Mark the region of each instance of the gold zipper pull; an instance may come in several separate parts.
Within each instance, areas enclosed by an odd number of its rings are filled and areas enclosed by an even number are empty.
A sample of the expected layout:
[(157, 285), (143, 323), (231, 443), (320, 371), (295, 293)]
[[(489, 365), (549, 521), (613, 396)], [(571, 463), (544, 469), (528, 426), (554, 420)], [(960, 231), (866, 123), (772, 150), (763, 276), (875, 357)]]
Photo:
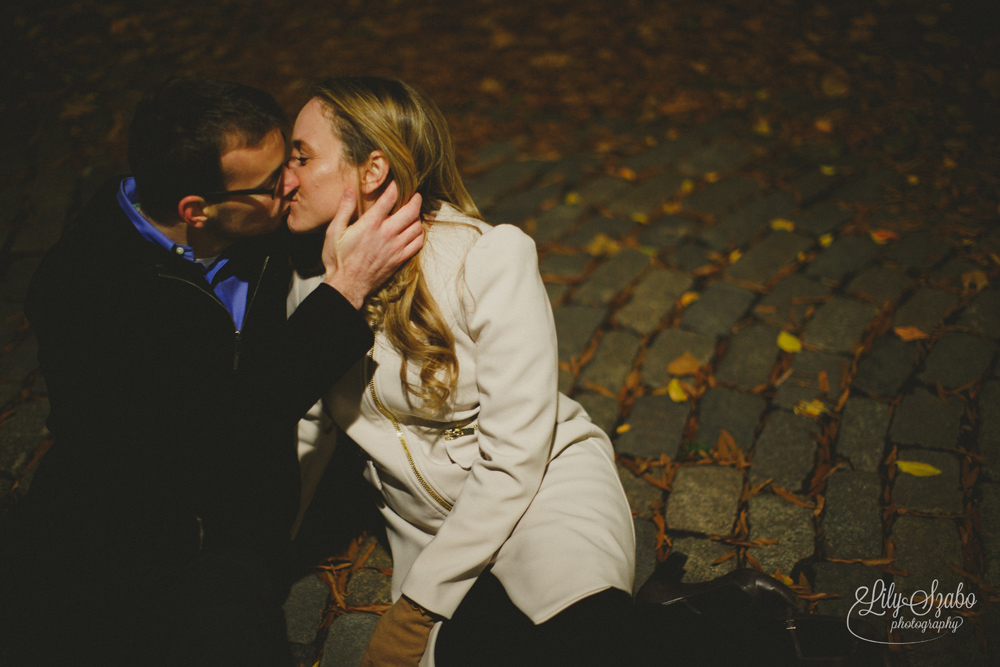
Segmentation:
[(447, 441), (451, 441), (461, 437), (474, 434), (478, 427), (474, 425), (470, 427), (458, 428), (452, 428), (444, 430), (444, 439)]

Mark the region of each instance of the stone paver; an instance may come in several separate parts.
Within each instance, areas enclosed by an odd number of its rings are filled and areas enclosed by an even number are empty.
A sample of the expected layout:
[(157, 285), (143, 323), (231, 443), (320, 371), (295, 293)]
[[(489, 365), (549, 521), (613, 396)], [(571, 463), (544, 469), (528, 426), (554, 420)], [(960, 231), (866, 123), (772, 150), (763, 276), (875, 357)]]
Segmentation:
[(931, 333), (943, 323), (946, 315), (960, 304), (957, 296), (940, 290), (924, 286), (917, 289), (915, 293), (897, 310), (893, 320), (893, 327), (915, 327), (927, 333)]
[(752, 446), (757, 425), (766, 407), (766, 402), (763, 397), (720, 387), (707, 390), (699, 404), (698, 422), (699, 426), (697, 439), (702, 446), (710, 448), (714, 446), (723, 430), (727, 431), (733, 438), (737, 446), (746, 451)]
[(843, 224), (854, 218), (853, 213), (848, 209), (837, 204), (825, 202), (808, 209), (800, 216), (796, 217), (796, 228), (809, 232), (818, 236), (832, 231)]
[(913, 280), (904, 272), (895, 268), (880, 266), (873, 266), (859, 273), (847, 286), (848, 291), (859, 296), (866, 296), (879, 305), (887, 303), (896, 303)]
[(685, 571), (681, 581), (685, 583), (696, 583), (713, 579), (721, 576), (736, 568), (736, 559), (732, 558), (715, 565), (711, 565), (714, 561), (731, 551), (731, 547), (717, 541), (692, 537), (678, 537), (673, 539), (672, 546), (672, 552), (679, 552), (688, 556), (688, 560), (685, 565)]
[(750, 284), (761, 289), (782, 269), (796, 262), (798, 256), (813, 244), (812, 239), (793, 232), (777, 231), (770, 234), (746, 253), (741, 259), (727, 268), (725, 275), (731, 279)]
[(750, 479), (752, 485), (771, 479), (776, 484), (794, 492), (800, 488), (808, 475), (813, 468), (817, 444), (813, 437), (817, 430), (817, 424), (810, 419), (782, 411), (776, 411), (768, 416), (763, 429), (754, 447)]
[(856, 273), (874, 261), (880, 253), (880, 247), (868, 238), (855, 236), (847, 236), (836, 240), (831, 246), (820, 254), (805, 270), (809, 276), (839, 284), (846, 276)]
[(492, 205), (500, 198), (515, 191), (520, 186), (536, 177), (543, 167), (539, 161), (506, 161), (468, 184), (467, 189), (480, 208)]
[(752, 160), (753, 154), (747, 146), (731, 143), (717, 143), (691, 152), (688, 157), (680, 162), (678, 166), (679, 171), (687, 175), (698, 176), (706, 173), (733, 170)]
[(654, 514), (653, 505), (662, 502), (663, 496), (663, 490), (648, 483), (643, 479), (634, 475), (627, 469), (619, 464), (618, 473), (631, 509), (636, 519), (651, 520)]
[(304, 577), (293, 584), (289, 597), (284, 607), (289, 642), (300, 644), (310, 644), (315, 641), (318, 629), (322, 621), (322, 613), (330, 598), (330, 588), (313, 574)]
[(675, 475), (671, 491), (668, 496), (665, 515), (667, 528), (673, 530), (703, 533), (709, 535), (720, 536), (729, 534), (736, 518), (736, 511), (743, 485), (743, 476), (737, 469), (715, 466), (690, 466), (681, 468)]
[(553, 313), (558, 337), (558, 354), (560, 361), (568, 361), (573, 357), (579, 357), (593, 337), (599, 325), (606, 315), (605, 311), (600, 308), (576, 305), (563, 305), (554, 309)]
[(780, 350), (777, 346), (776, 341), (781, 329), (775, 326), (764, 324), (755, 324), (739, 329), (733, 336), (723, 358), (717, 365), (714, 378), (719, 382), (736, 385), (745, 389), (750, 389), (767, 384)]
[(724, 217), (713, 226), (706, 227), (700, 237), (713, 248), (720, 251), (733, 247), (743, 246), (759, 233), (768, 227), (770, 221), (777, 218), (785, 218), (795, 207), (795, 200), (788, 193), (774, 192), (742, 207)]
[(959, 319), (958, 326), (970, 328), (977, 333), (993, 338), (1000, 338), (1000, 291), (988, 289), (983, 291), (966, 307)]
[(668, 215), (653, 221), (643, 228), (638, 237), (639, 245), (658, 250), (668, 249), (676, 245), (690, 234), (693, 224), (690, 219), (674, 215)]
[(585, 255), (553, 252), (546, 255), (539, 263), (539, 269), (542, 276), (547, 280), (553, 278), (570, 279), (582, 276), (592, 259)]
[(699, 360), (703, 364), (707, 364), (713, 357), (716, 343), (715, 337), (675, 328), (662, 330), (652, 342), (645, 356), (642, 367), (642, 381), (655, 388), (666, 386), (672, 377), (668, 370), (670, 363), (687, 353)]
[(895, 409), (889, 433), (891, 441), (904, 445), (919, 445), (935, 448), (950, 448), (955, 446), (959, 433), (960, 421), (964, 412), (964, 405), (958, 398), (949, 397), (944, 401), (922, 388), (916, 388), (912, 394), (905, 396), (900, 404)]
[(979, 431), (977, 441), (979, 455), (984, 457), (986, 464), (983, 470), (983, 476), (993, 481), (1000, 481), (1000, 382), (994, 380), (984, 384), (978, 400), (979, 424)]
[(928, 589), (936, 578), (939, 583), (938, 591), (954, 591), (962, 578), (948, 566), (953, 566), (961, 569), (963, 565), (960, 535), (953, 519), (902, 516), (896, 520), (892, 530), (892, 537), (895, 549), (895, 566), (911, 573), (909, 577), (895, 576), (896, 588), (902, 592)]
[(885, 455), (886, 436), (890, 422), (891, 406), (873, 399), (851, 396), (846, 403), (841, 420), (836, 443), (836, 453), (850, 460), (857, 470), (872, 473), (878, 472)]
[(868, 324), (878, 313), (878, 309), (873, 305), (844, 297), (835, 297), (820, 307), (813, 318), (806, 326), (803, 335), (804, 342), (826, 350), (846, 352), (859, 342)]
[(581, 404), (587, 412), (593, 422), (610, 435), (617, 419), (619, 407), (617, 399), (591, 391), (584, 390), (575, 394), (573, 398)]
[(630, 429), (619, 436), (614, 442), (616, 451), (642, 457), (658, 458), (665, 453), (669, 456), (674, 457), (679, 446), (690, 410), (689, 403), (674, 403), (667, 395), (646, 395), (637, 399), (624, 423), (629, 425)]
[(324, 646), (323, 655), (318, 667), (355, 667), (359, 666), (369, 639), (378, 621), (378, 616), (371, 614), (345, 614), (338, 617), (331, 626)]
[(575, 301), (586, 305), (601, 306), (606, 305), (620, 292), (626, 287), (644, 270), (650, 266), (650, 257), (638, 251), (630, 249), (625, 249), (602, 264), (582, 283), (573, 295)]
[(894, 335), (888, 335), (876, 339), (868, 356), (863, 359), (853, 380), (854, 386), (870, 394), (887, 397), (896, 395), (909, 377), (916, 366), (920, 354), (919, 349), (914, 343), (905, 343)]
[(816, 309), (817, 305), (831, 294), (831, 288), (798, 274), (793, 274), (782, 280), (765, 296), (760, 301), (754, 309), (755, 315), (766, 321), (780, 325), (785, 325), (795, 329), (804, 321), (807, 312)]
[(694, 211), (715, 216), (721, 215), (747, 200), (758, 194), (764, 185), (757, 179), (741, 176), (737, 176), (718, 181), (698, 190), (682, 201), (682, 208), (686, 211)]
[(885, 255), (886, 259), (910, 269), (927, 269), (939, 263), (950, 254), (951, 249), (947, 242), (942, 237), (930, 230), (920, 230), (906, 235), (898, 242), (888, 249)]
[(672, 197), (682, 183), (683, 178), (676, 174), (665, 173), (654, 176), (643, 183), (625, 191), (608, 205), (609, 212), (613, 215), (629, 218), (636, 214), (647, 216), (659, 212), (664, 201)]
[[(808, 402), (819, 398), (835, 399), (839, 396), (842, 376), (849, 365), (849, 358), (838, 354), (809, 350), (804, 350), (795, 356), (792, 367), (792, 374), (779, 386), (774, 398), (774, 404), (787, 410), (792, 410), (802, 401)], [(824, 393), (820, 380), (821, 372), (826, 374), (829, 393)]]
[(681, 320), (682, 325), (700, 333), (719, 336), (728, 333), (732, 327), (747, 311), (754, 298), (753, 293), (746, 289), (724, 282), (715, 282), (701, 294), (701, 297), (687, 308)]
[(558, 238), (582, 218), (586, 211), (583, 206), (575, 205), (558, 205), (538, 215), (535, 221), (535, 230), (532, 234), (538, 245), (543, 245)]
[(693, 280), (687, 275), (667, 269), (656, 268), (648, 272), (636, 286), (628, 303), (616, 313), (615, 318), (621, 324), (643, 335), (651, 333), (666, 315), (670, 313), (677, 298), (691, 287)]
[[(870, 591), (876, 580), (881, 579), (883, 575), (879, 569), (865, 565), (828, 562), (820, 562), (813, 565), (815, 576), (813, 587), (815, 592), (840, 595), (840, 598), (820, 600), (817, 604), (818, 613), (846, 617), (857, 600), (858, 589), (863, 586)], [(856, 611), (852, 619), (857, 617)]]
[(881, 477), (874, 473), (859, 471), (838, 471), (826, 480), (824, 515), (821, 525), (820, 544), (826, 557), (842, 559), (868, 559), (880, 557), (882, 551), (882, 526), (879, 501), (882, 495)]
[(939, 475), (917, 476), (898, 471), (892, 491), (892, 499), (898, 507), (935, 514), (959, 514), (963, 512), (962, 493), (960, 481), (960, 461), (950, 453), (908, 448), (899, 450), (897, 461), (909, 461), (927, 464), (941, 471)]
[(933, 385), (939, 383), (946, 389), (954, 389), (968, 385), (980, 378), (991, 364), (997, 350), (993, 343), (965, 333), (948, 331), (936, 341), (929, 355), (925, 361), (923, 371), (917, 376), (920, 381)]
[(777, 544), (763, 546), (752, 549), (751, 553), (766, 573), (773, 573), (779, 570), (786, 575), (791, 573), (797, 562), (813, 554), (814, 550), (814, 532), (812, 511), (807, 508), (792, 504), (777, 496), (771, 495), (759, 495), (750, 499), (748, 513), (751, 539), (778, 539)]
[(641, 340), (634, 334), (624, 331), (610, 331), (603, 336), (593, 357), (587, 365), (581, 375), (581, 383), (591, 383), (615, 393), (619, 391), (632, 369), (634, 360), (640, 348)]

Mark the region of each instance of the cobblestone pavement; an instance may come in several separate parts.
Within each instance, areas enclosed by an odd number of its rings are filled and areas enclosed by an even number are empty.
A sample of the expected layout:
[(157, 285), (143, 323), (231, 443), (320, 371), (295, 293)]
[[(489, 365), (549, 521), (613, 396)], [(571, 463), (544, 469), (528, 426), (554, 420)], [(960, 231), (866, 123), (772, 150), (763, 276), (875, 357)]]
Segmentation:
[[(686, 580), (706, 580), (743, 565), (788, 577), (803, 597), (803, 607), (824, 614), (847, 615), (857, 589), (881, 581), (907, 593), (938, 583), (938, 592), (969, 591), (979, 600), (958, 630), (932, 642), (895, 647), (896, 665), (994, 665), (1000, 652), (1000, 617), (989, 607), (1000, 589), (1000, 289), (1000, 238), (993, 182), (950, 161), (945, 146), (924, 141), (915, 130), (884, 128), (862, 145), (830, 138), (821, 123), (852, 103), (836, 95), (808, 99), (792, 90), (777, 98), (751, 85), (748, 104), (707, 118), (688, 116), (591, 121), (558, 157), (539, 156), (501, 135), (488, 139), (463, 164), (470, 190), (490, 223), (519, 225), (535, 239), (559, 334), (560, 388), (581, 402), (615, 441), (621, 477), (636, 516), (638, 583), (672, 550), (688, 555)], [(4, 104), (6, 127), (18, 129), (0, 145), (0, 247), (0, 493), (9, 503), (28, 490), (34, 464), (47, 447), (45, 384), (37, 371), (36, 344), (20, 311), (25, 288), (41, 255), (98, 182), (123, 168), (120, 152), (99, 147), (122, 128), (120, 116), (43, 112), (45, 107)], [(355, 665), (376, 617), (363, 611), (388, 602), (389, 556), (370, 537), (345, 560), (298, 581), (288, 605), (289, 638), (303, 664)], [(820, 129), (803, 139), (770, 128), (764, 120), (775, 107)], [(886, 618), (886, 636), (897, 644), (927, 639), (917, 631), (893, 629)], [(990, 207), (970, 204), (962, 197), (993, 188)], [(944, 165), (932, 178), (912, 168), (929, 160)], [(58, 91), (37, 99), (65, 102)], [(131, 89), (119, 103), (135, 101)]]

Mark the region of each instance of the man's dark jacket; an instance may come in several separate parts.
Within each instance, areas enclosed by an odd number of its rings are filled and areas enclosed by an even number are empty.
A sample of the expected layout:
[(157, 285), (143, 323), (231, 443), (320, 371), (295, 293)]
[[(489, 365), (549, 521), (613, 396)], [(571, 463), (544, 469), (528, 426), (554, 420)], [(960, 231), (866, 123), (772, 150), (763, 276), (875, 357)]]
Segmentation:
[(250, 280), (244, 327), (238, 332), (228, 311), (209, 289), (199, 267), (142, 238), (116, 202), (117, 180), (98, 192), (63, 238), (47, 253), (29, 289), (25, 312), (39, 341), (39, 358), (52, 406), (48, 424), (55, 442), (41, 461), (13, 530), (30, 535), (33, 554), (47, 561), (66, 555), (96, 571), (124, 569), (129, 577), (168, 569), (207, 549), (248, 548), (269, 558), (283, 549), (298, 506), (299, 474), (293, 436), (295, 421), (371, 347), (372, 335), (360, 314), (335, 290), (322, 284), (286, 322), (285, 301), (291, 270), (279, 236), (239, 241), (232, 249), (231, 269)]

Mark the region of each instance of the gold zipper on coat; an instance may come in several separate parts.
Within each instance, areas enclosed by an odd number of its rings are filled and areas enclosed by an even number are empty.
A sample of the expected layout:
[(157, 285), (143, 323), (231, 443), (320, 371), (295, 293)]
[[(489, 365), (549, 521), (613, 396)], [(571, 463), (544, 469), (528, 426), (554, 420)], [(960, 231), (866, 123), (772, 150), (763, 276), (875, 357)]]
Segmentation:
[[(376, 390), (374, 372), (372, 372), (369, 387), (372, 398), (378, 410), (392, 423), (399, 441), (402, 447), (410, 467), (418, 481), (428, 494), (447, 511), (452, 511), (453, 505), (438, 494), (425, 479), (418, 469), (398, 421), (395, 417), (383, 404), (379, 398)], [(374, 348), (372, 348), (367, 355), (369, 362), (373, 361)]]

